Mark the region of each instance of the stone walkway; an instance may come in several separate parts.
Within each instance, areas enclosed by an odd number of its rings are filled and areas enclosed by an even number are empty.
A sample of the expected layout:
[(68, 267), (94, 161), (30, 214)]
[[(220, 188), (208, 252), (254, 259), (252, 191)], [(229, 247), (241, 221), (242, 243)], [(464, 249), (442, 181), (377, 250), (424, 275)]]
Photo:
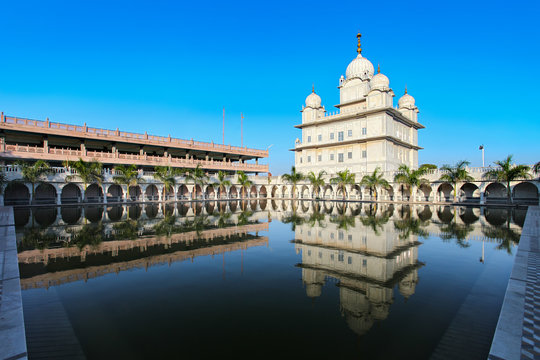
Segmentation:
[(0, 359), (11, 360), (27, 358), (27, 351), (20, 283), (14, 221), (13, 211), (11, 207), (0, 207)]
[(493, 360), (506, 359), (540, 359), (540, 230), (540, 206), (530, 206), (527, 213), (514, 265), (507, 289), (503, 305), (490, 351), (489, 359)]

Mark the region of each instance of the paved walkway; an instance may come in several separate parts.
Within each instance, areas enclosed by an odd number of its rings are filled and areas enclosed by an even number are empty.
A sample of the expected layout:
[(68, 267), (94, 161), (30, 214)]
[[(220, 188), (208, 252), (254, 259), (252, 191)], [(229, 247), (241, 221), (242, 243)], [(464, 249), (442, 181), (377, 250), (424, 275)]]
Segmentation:
[(11, 207), (0, 207), (0, 359), (7, 359), (11, 360), (27, 358), (27, 352), (20, 283), (16, 243), (15, 230), (13, 211)]
[(492, 344), (490, 351), (489, 359), (493, 360), (506, 359), (540, 359), (540, 220), (540, 206), (530, 206), (527, 213), (514, 265), (507, 289), (503, 305)]

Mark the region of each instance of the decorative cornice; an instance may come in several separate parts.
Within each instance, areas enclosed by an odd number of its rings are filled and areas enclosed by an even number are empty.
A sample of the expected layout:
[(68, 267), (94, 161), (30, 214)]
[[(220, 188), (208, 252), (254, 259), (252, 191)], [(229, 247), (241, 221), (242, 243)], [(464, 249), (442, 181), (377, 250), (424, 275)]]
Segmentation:
[(409, 149), (420, 150), (424, 148), (406, 142), (392, 136), (375, 136), (361, 139), (357, 139), (344, 141), (329, 143), (308, 145), (304, 146), (300, 146), (289, 150), (292, 151), (300, 151), (310, 149), (322, 148), (326, 148), (347, 145), (365, 143), (375, 141), (386, 140), (398, 145), (409, 148)]

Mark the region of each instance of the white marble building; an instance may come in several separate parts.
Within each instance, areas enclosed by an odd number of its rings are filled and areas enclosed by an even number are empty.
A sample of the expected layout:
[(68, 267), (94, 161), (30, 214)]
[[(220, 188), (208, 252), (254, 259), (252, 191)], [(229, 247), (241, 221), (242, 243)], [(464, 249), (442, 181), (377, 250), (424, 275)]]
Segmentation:
[(320, 98), (314, 91), (308, 96), (302, 109), (302, 124), (294, 126), (302, 130), (302, 137), (295, 142), (295, 165), (298, 171), (306, 174), (310, 171), (317, 173), (322, 169), (331, 174), (347, 169), (359, 176), (378, 167), (383, 171), (395, 171), (402, 163), (414, 168), (418, 166), (418, 129), (425, 128), (417, 120), (418, 109), (415, 104), (415, 99), (406, 92), (399, 100), (397, 109), (393, 103), (394, 91), (389, 87), (389, 78), (380, 72), (380, 67), (375, 75), (372, 63), (361, 55), (360, 36), (358, 33), (358, 55), (346, 68), (346, 77), (341, 76), (338, 87), (340, 91), (340, 104), (336, 105), (338, 111), (334, 114), (328, 114)]

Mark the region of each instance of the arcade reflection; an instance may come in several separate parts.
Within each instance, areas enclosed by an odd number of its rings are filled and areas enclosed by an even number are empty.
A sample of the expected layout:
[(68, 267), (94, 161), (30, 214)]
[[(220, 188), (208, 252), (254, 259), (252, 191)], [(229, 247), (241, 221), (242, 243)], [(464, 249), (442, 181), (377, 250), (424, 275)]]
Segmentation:
[[(349, 328), (358, 335), (366, 334), (374, 324), (387, 318), (394, 300), (395, 288), (406, 300), (414, 295), (419, 279), (418, 270), (427, 265), (418, 259), (422, 243), (435, 236), (462, 248), (470, 247), (472, 242), (493, 243), (497, 249), (512, 253), (519, 239), (527, 208), (520, 209), (383, 204), (266, 200), (245, 201), (221, 201), (110, 206), (16, 208), (15, 215), (22, 289), (43, 288), (98, 277), (109, 273), (193, 259), (198, 256), (223, 254), (259, 246), (268, 246), (269, 239), (258, 232), (269, 230), (269, 222), (276, 220), (289, 225), (294, 235), (293, 246), (302, 261), (295, 266), (300, 268), (306, 295), (313, 299), (320, 297), (325, 283), (334, 283), (338, 286), (341, 312)], [(480, 262), (486, 261), (483, 250), (478, 256)]]

